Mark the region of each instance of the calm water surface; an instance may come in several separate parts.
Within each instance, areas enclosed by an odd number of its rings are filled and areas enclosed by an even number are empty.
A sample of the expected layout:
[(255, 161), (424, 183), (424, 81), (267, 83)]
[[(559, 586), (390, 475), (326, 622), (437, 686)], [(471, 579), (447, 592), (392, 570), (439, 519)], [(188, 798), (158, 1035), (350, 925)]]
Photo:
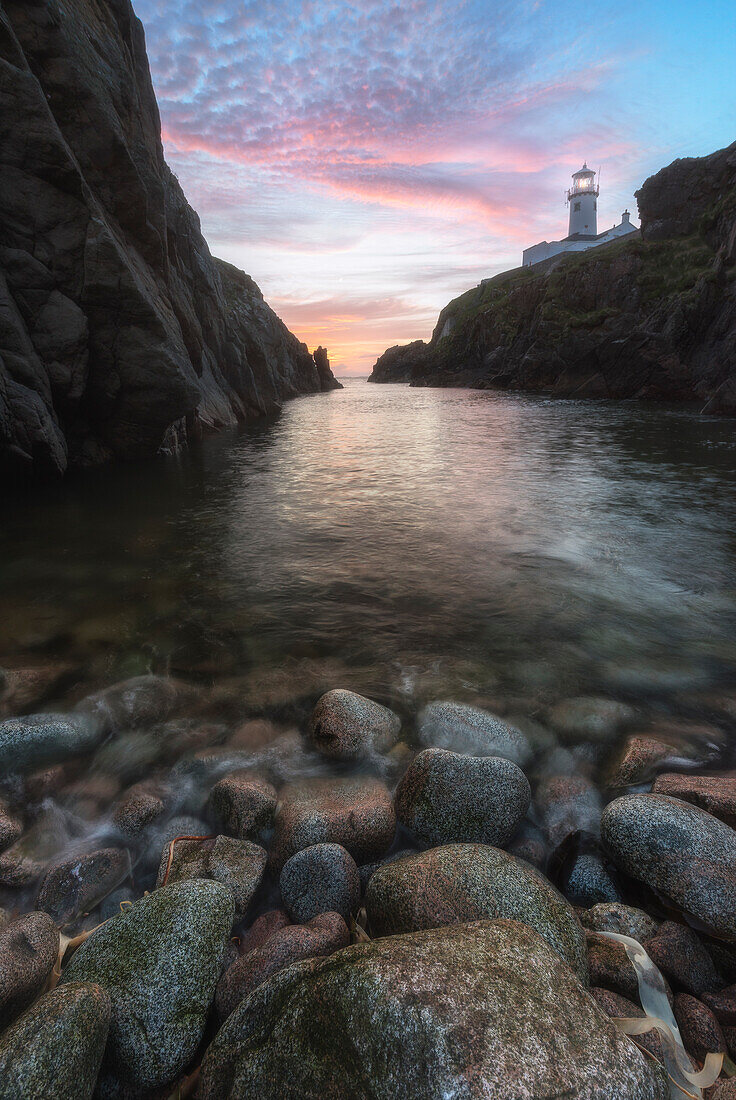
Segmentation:
[(422, 390), (349, 381), (344, 391), (291, 401), (277, 421), (212, 439), (200, 451), (143, 466), (92, 474), (5, 509), (0, 541), (0, 663), (20, 664), (42, 655), (75, 663), (85, 690), (150, 669), (202, 681), (236, 684), (252, 714), (306, 706), (323, 687), (343, 685), (370, 692), (411, 712), (422, 700), (442, 694), (532, 713), (557, 698), (584, 693), (636, 695), (666, 709), (683, 693), (729, 690), (734, 678), (736, 463), (733, 424), (681, 411), (614, 403), (560, 402), (458, 390)]

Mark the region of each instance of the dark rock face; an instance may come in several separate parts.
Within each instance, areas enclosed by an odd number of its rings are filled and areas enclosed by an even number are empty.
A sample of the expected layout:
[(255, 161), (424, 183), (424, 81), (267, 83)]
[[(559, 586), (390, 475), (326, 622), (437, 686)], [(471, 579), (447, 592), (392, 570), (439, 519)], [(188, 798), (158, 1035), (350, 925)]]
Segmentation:
[(4, 473), (59, 474), (71, 466), (151, 454), (212, 429), (277, 409), (284, 398), (337, 387), (323, 350), (316, 360), (271, 311), (254, 282), (244, 273), (211, 257), (196, 217), (163, 159), (159, 115), (150, 79), (143, 30), (128, 0), (100, 5), (91, 1), (3, 0), (0, 7), (0, 458)]
[(512, 920), (497, 920), (431, 930), (350, 946), (326, 959), (309, 959), (276, 974), (245, 999), (217, 1034), (202, 1063), (199, 1100), (225, 1100), (251, 1096), (269, 1100), (335, 1100), (350, 1097), (428, 1100), (449, 1096), (473, 1100), (495, 1097), (546, 1100), (563, 1095), (571, 1100), (659, 1100), (668, 1094), (660, 1072), (618, 1031), (548, 944), (532, 930)]
[(540, 392), (562, 397), (639, 398), (673, 401), (698, 401), (707, 413), (736, 414), (736, 279), (736, 144), (707, 157), (678, 160), (646, 181), (637, 193), (643, 234), (581, 253), (563, 255), (529, 268), (502, 273), (454, 300), (442, 311), (430, 342), (391, 348), (375, 363), (372, 382), (410, 381), (412, 385), (459, 386)]

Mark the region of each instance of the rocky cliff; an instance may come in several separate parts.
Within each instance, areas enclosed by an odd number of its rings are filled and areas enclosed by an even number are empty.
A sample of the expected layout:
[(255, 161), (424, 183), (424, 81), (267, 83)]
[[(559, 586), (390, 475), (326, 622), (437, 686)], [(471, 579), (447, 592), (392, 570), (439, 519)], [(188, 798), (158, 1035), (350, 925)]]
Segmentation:
[(736, 144), (707, 157), (678, 160), (646, 181), (637, 195), (642, 227), (641, 236), (501, 274), (454, 300), (442, 311), (430, 342), (391, 348), (375, 363), (372, 382), (409, 381), (414, 385), (459, 386), (523, 390), (567, 397), (635, 397), (671, 401), (696, 401), (708, 412), (736, 415)]
[(198, 221), (163, 158), (159, 116), (148, 67), (143, 30), (128, 0), (0, 0), (0, 469), (3, 475), (63, 473), (69, 466), (147, 455), (199, 433), (276, 409), (286, 397), (338, 387), (321, 348), (316, 360), (269, 308), (252, 279), (210, 255)]

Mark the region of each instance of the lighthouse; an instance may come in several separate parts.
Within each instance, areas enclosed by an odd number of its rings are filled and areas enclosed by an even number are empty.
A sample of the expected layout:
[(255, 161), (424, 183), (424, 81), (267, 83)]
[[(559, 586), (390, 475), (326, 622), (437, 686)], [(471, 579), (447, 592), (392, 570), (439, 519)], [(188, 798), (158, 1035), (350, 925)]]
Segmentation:
[(567, 201), (569, 205), (569, 228), (568, 237), (597, 237), (597, 200), (599, 193), (599, 189), (595, 181), (595, 172), (584, 163), (582, 168), (572, 175), (573, 184), (567, 193)]
[(530, 266), (552, 258), (562, 253), (585, 251), (639, 232), (638, 228), (631, 223), (629, 212), (624, 210), (619, 223), (599, 233), (597, 226), (597, 206), (599, 194), (599, 183), (596, 179), (596, 173), (584, 163), (582, 168), (572, 174), (572, 187), (566, 191), (566, 201), (569, 205), (569, 235), (561, 240), (543, 241), (524, 250), (522, 257), (523, 266)]

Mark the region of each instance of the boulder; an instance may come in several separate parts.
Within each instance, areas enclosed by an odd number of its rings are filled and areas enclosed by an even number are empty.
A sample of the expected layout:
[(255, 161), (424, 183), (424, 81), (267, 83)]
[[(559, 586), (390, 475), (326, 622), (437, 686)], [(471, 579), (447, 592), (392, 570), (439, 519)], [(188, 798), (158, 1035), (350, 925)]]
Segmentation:
[(736, 829), (736, 778), (717, 776), (691, 776), (676, 774), (664, 774), (657, 777), (652, 788), (652, 793), (670, 796), (695, 805)]
[(705, 992), (717, 990), (723, 983), (711, 957), (696, 933), (688, 926), (670, 921), (664, 921), (653, 937), (645, 941), (643, 945), (652, 960), (662, 973), (688, 993), (698, 996)]
[(616, 700), (604, 697), (578, 697), (562, 701), (551, 708), (547, 715), (549, 723), (566, 739), (605, 742), (611, 740), (619, 730), (636, 720), (637, 712), (627, 704)]
[(358, 863), (372, 861), (383, 856), (393, 841), (396, 825), (395, 813), (390, 794), (385, 784), (377, 779), (366, 777), (343, 778), (314, 778), (287, 785), (280, 793), (280, 802), (275, 821), (275, 831), (271, 856), (274, 866), (279, 870), (290, 856), (304, 848), (323, 842), (342, 844)]
[(172, 862), (169, 867), (169, 844), (163, 847), (156, 885), (160, 888), (165, 882), (178, 882), (194, 879), (209, 879), (220, 883), (231, 892), (236, 914), (242, 915), (247, 909), (262, 879), (267, 863), (267, 854), (263, 848), (253, 842), (220, 835), (215, 838), (201, 840), (181, 840), (174, 846)]
[(252, 992), (228, 1019), (209, 1048), (202, 1065), (199, 1100), (231, 1100), (252, 1095), (264, 1100), (312, 1100), (350, 1096), (384, 1100), (435, 1100), (439, 1097), (462, 1097), (466, 1100), (513, 1096), (515, 1100), (550, 1100), (559, 1096), (562, 1081), (567, 1100), (664, 1100), (668, 1094), (663, 1076), (611, 1022), (547, 943), (533, 930), (515, 921), (497, 920), (433, 929), (350, 946), (326, 959), (309, 959), (280, 972)]
[(393, 711), (357, 693), (342, 689), (334, 689), (321, 696), (312, 713), (309, 724), (308, 739), (312, 746), (323, 755), (331, 759), (346, 761), (356, 760), (389, 751), (397, 741), (401, 727), (401, 720)]
[(130, 876), (131, 870), (130, 854), (126, 849), (108, 848), (81, 855), (53, 866), (47, 873), (41, 885), (36, 903), (38, 909), (48, 913), (58, 925), (65, 925), (77, 915), (90, 911), (97, 903)]
[(703, 993), (701, 999), (711, 1010), (723, 1026), (732, 1027), (736, 1026), (736, 985), (732, 985), (714, 993)]
[(91, 1100), (105, 1049), (111, 1014), (110, 997), (98, 984), (71, 982), (49, 992), (38, 1001), (0, 1037), (0, 1100)]
[(726, 1041), (719, 1023), (711, 1010), (701, 1001), (695, 997), (685, 993), (679, 993), (674, 1000), (674, 1013), (686, 1050), (698, 1064), (702, 1065), (708, 1053), (727, 1053)]
[(279, 884), (285, 908), (291, 918), (298, 923), (305, 923), (321, 913), (336, 912), (346, 919), (359, 905), (361, 894), (361, 885), (357, 865), (346, 849), (340, 845), (327, 843), (311, 846), (298, 852), (287, 861), (281, 872)]
[[(644, 1018), (646, 1014), (639, 1004), (634, 1003), (621, 995), (604, 988), (591, 987), (590, 992), (599, 1006), (610, 1018)], [(635, 1037), (637, 1044), (647, 1050), (661, 1062), (663, 1059), (662, 1044), (656, 1028)]]
[(628, 738), (618, 759), (611, 768), (607, 784), (615, 789), (650, 782), (657, 773), (673, 767), (685, 769), (694, 767), (701, 761), (695, 748), (668, 742), (651, 736), (643, 735), (635, 735)]
[(166, 804), (163, 790), (157, 785), (144, 781), (134, 785), (127, 790), (114, 807), (111, 820), (113, 825), (125, 838), (133, 839), (165, 814)]
[(602, 839), (614, 862), (628, 874), (658, 891), (682, 912), (703, 923), (715, 938), (736, 941), (736, 832), (722, 822), (690, 804), (659, 794), (638, 794), (619, 798), (605, 808), (601, 821)]
[(6, 923), (0, 930), (0, 1032), (6, 1027), (28, 1006), (41, 991), (46, 983), (56, 962), (59, 949), (59, 933), (54, 923), (46, 913), (30, 912)]
[(658, 923), (642, 910), (631, 906), (616, 902), (602, 902), (580, 912), (580, 919), (584, 928), (600, 932), (612, 932), (625, 935), (638, 941), (642, 944), (656, 933)]
[(508, 917), (524, 922), (541, 934), (569, 965), (583, 983), (587, 984), (588, 970), (585, 935), (573, 909), (557, 890), (532, 866), (494, 847), (474, 844), (455, 844), (432, 849), (384, 865), (374, 872), (368, 884), (365, 903), (372, 935), (384, 936), (496, 917)]
[(582, 851), (574, 856), (570, 862), (563, 867), (558, 880), (561, 890), (573, 905), (586, 908), (602, 902), (619, 902), (622, 898), (617, 884), (597, 852), (591, 851)]
[(599, 833), (601, 806), (600, 794), (592, 783), (582, 775), (570, 775), (563, 774), (546, 776), (538, 785), (535, 794), (535, 802), (541, 827), (552, 851), (560, 847), (571, 838), (580, 836), (597, 837)]
[(102, 1070), (107, 1080), (122, 1088), (152, 1090), (171, 1082), (187, 1066), (201, 1040), (219, 976), (226, 943), (231, 930), (234, 908), (231, 893), (219, 883), (198, 880), (175, 883), (153, 892), (102, 925), (78, 949), (62, 976), (62, 982), (92, 982), (101, 985), (110, 996), (113, 1016)]
[(426, 844), (433, 845), (456, 842), (474, 842), (503, 846), (510, 840), (532, 801), (527, 777), (513, 761), (498, 757), (473, 757), (442, 749), (424, 749), (413, 761), (398, 786), (394, 802), (398, 820)]
[(475, 756), (496, 756), (508, 759), (523, 767), (531, 756), (531, 747), (525, 735), (490, 712), (469, 705), (451, 702), (434, 702), (425, 707), (420, 713), (418, 719), (418, 735), (420, 743), (426, 747), (442, 748)]
[(0, 799), (0, 853), (4, 850), (16, 842), (22, 834), (23, 830), (22, 822), (18, 815), (12, 811), (2, 799)]
[(236, 773), (219, 780), (212, 789), (209, 801), (209, 810), (227, 833), (240, 838), (254, 840), (265, 830), (272, 826), (278, 798), (275, 788), (268, 782), (252, 775)]
[(637, 972), (627, 955), (623, 945), (603, 934), (588, 931), (586, 936), (587, 940), (590, 983), (592, 987), (602, 987), (617, 993), (635, 1003), (639, 1003), (639, 990)]
[(102, 727), (85, 715), (39, 714), (8, 719), (0, 724), (0, 773), (26, 773), (84, 754), (88, 753), (98, 745), (103, 735)]
[(225, 971), (217, 987), (216, 1003), (218, 1012), (221, 1018), (228, 1016), (247, 995), (274, 974), (295, 962), (309, 958), (329, 955), (349, 944), (350, 934), (346, 923), (339, 914), (327, 912), (318, 915), (304, 924), (277, 927), (277, 922), (273, 922), (268, 932), (257, 946), (246, 948), (243, 954)]

